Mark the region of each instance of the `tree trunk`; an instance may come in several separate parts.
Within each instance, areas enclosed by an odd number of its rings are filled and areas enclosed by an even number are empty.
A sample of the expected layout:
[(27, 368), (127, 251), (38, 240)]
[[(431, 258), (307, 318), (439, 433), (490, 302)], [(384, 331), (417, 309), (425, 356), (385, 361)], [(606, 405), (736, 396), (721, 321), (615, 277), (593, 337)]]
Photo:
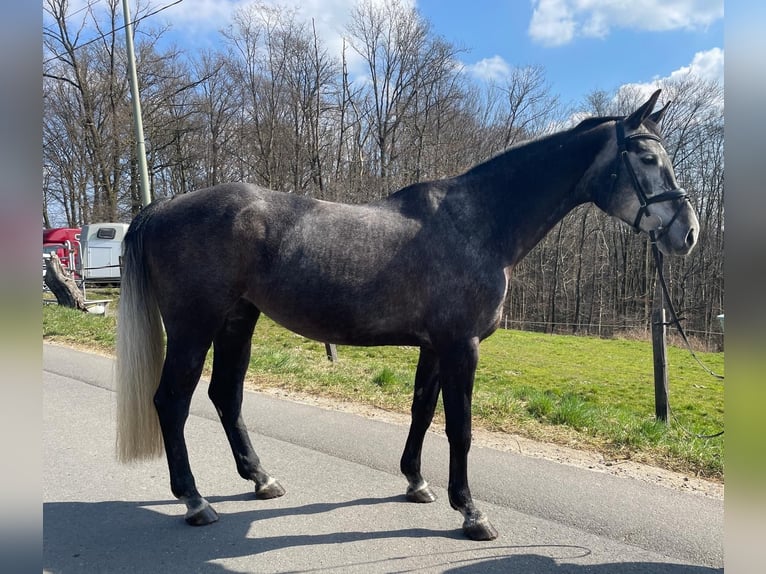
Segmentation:
[(77, 286), (70, 272), (62, 267), (58, 256), (53, 252), (48, 260), (46, 258), (46, 271), (44, 282), (55, 296), (59, 305), (77, 309), (87, 312), (83, 294)]

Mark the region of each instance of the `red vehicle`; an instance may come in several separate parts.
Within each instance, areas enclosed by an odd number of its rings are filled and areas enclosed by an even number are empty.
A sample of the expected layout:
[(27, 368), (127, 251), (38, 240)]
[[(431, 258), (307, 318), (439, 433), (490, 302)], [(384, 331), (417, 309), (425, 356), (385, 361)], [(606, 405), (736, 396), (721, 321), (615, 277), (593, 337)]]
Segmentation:
[(81, 249), (80, 240), (81, 228), (52, 228), (43, 230), (43, 256), (44, 258), (51, 253), (56, 253), (61, 262), (62, 266), (70, 270), (75, 274), (81, 267)]

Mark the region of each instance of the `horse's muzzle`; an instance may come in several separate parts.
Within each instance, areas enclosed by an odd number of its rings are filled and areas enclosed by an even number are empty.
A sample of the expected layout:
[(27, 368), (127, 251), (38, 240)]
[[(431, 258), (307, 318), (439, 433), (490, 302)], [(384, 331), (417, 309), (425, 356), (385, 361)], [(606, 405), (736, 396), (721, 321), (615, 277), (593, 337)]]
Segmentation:
[(671, 255), (684, 256), (689, 254), (695, 246), (699, 237), (700, 226), (694, 211), (688, 201), (680, 208), (670, 225), (663, 228), (656, 236), (655, 240), (661, 252), (666, 255)]

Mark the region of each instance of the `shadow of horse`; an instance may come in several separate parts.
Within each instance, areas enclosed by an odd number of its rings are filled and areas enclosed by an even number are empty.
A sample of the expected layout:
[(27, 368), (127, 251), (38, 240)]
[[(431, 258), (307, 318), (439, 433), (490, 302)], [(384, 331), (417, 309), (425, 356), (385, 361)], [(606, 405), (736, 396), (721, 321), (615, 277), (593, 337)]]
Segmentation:
[[(175, 509), (179, 503), (174, 500), (155, 501), (63, 502), (51, 502), (43, 504), (43, 564), (45, 571), (55, 572), (102, 571), (150, 572), (154, 571), (216, 573), (230, 571), (213, 560), (251, 556), (292, 548), (343, 544), (368, 540), (396, 538), (412, 539), (438, 537), (462, 540), (461, 530), (436, 530), (415, 528), (387, 531), (340, 531), (322, 534), (290, 534), (260, 537), (247, 534), (260, 522), (275, 518), (327, 514), (342, 508), (405, 502), (404, 495), (378, 498), (365, 498), (335, 503), (318, 503), (286, 508), (268, 508), (229, 513), (223, 512), (227, 519), (208, 528), (190, 529), (182, 519), (170, 521), (161, 508), (171, 506)], [(211, 502), (252, 501), (252, 492), (229, 496), (211, 497)]]
[(562, 563), (552, 558), (535, 554), (518, 554), (509, 556), (480, 561), (444, 570), (445, 574), (483, 574), (506, 573), (561, 574), (723, 574), (723, 568), (718, 569), (700, 566), (667, 563), (639, 562), (611, 563), (592, 565), (581, 565), (569, 563)]
[[(313, 534), (290, 534), (260, 537), (249, 532), (260, 522), (276, 518), (327, 515), (338, 509), (406, 502), (403, 495), (386, 497), (364, 498), (333, 503), (316, 503), (284, 508), (265, 508), (225, 514), (227, 519), (208, 528), (189, 529), (182, 519), (168, 521), (163, 508), (179, 505), (176, 500), (119, 502), (50, 502), (43, 505), (43, 564), (45, 572), (149, 572), (153, 571), (213, 573), (232, 572), (219, 560), (242, 558), (295, 548), (310, 548), (386, 539), (416, 540), (439, 538), (464, 541), (462, 531), (421, 528), (409, 528), (394, 530), (347, 531)], [(470, 546), (457, 550), (453, 544), (444, 545), (445, 551), (431, 552), (417, 544), (402, 545), (401, 555), (355, 562), (345, 560), (341, 551), (333, 555), (334, 565), (325, 563), (315, 568), (281, 570), (286, 573), (348, 571), (411, 572), (423, 569), (458, 574), (505, 572), (533, 572), (537, 574), (622, 574), (643, 573), (674, 574), (715, 574), (724, 570), (695, 566), (644, 562), (579, 565), (561, 561), (582, 558), (592, 554), (589, 549), (579, 546), (553, 544), (537, 546)], [(252, 492), (211, 498), (211, 502), (252, 501)], [(280, 561), (276, 557), (269, 570), (273, 570)], [(416, 557), (418, 562), (407, 562)]]

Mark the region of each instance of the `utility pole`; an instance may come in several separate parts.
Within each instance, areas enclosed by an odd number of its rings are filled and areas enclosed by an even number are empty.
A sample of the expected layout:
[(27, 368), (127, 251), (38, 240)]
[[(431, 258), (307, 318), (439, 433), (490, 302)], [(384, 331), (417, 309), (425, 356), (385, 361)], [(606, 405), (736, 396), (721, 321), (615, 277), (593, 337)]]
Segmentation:
[(127, 52), (129, 81), (132, 100), (136, 145), (136, 152), (138, 164), (140, 194), (142, 207), (148, 206), (151, 200), (146, 155), (143, 130), (142, 115), (135, 63), (133, 36), (133, 31), (128, 4), (128, 0), (122, 0), (125, 29)]

